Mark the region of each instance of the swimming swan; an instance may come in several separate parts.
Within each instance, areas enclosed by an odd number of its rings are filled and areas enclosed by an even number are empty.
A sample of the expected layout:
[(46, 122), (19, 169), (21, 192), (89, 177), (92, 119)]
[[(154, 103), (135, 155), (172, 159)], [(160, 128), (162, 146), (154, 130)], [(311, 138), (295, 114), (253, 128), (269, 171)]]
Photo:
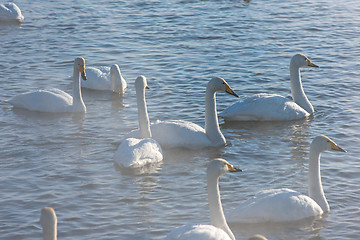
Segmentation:
[(11, 3), (0, 4), (0, 21), (12, 21), (19, 22), (19, 23), (23, 22), (24, 18), (19, 7), (14, 3), (10, 2)]
[(43, 207), (41, 211), (40, 222), (42, 226), (43, 230), (43, 239), (46, 240), (56, 240), (57, 238), (57, 218), (54, 209), (50, 207)]
[[(196, 124), (191, 122), (178, 120), (166, 121), (158, 121), (150, 126), (153, 138), (159, 142), (162, 147), (167, 148), (173, 148), (178, 147), (196, 149), (196, 148), (213, 147), (223, 146), (226, 142), (225, 138), (221, 132), (219, 127), (216, 108), (216, 98), (215, 96), (217, 91), (223, 91), (235, 96), (239, 96), (233, 91), (225, 80), (219, 77), (213, 77), (207, 85), (205, 103), (206, 103), (205, 112), (205, 129)], [(140, 131), (136, 130), (129, 133), (129, 136), (138, 136)]]
[(149, 120), (146, 103), (145, 96), (145, 88), (149, 88), (147, 84), (146, 78), (144, 76), (140, 76), (135, 80), (135, 84), (137, 99), (138, 114), (139, 126), (141, 135), (141, 139), (135, 138), (128, 138), (122, 141), (115, 154), (115, 160), (117, 164), (121, 167), (141, 167), (148, 164), (155, 163), (162, 161), (163, 157), (161, 147), (155, 140), (151, 139), (151, 134)]
[(110, 68), (108, 67), (102, 67), (98, 68), (92, 67), (87, 67), (85, 70), (87, 78), (87, 81), (82, 84), (82, 88), (85, 88), (94, 90), (111, 91), (116, 92), (123, 95), (125, 90), (127, 86), (127, 82), (125, 80), (122, 75), (119, 67), (117, 64), (113, 64)]
[(210, 214), (211, 225), (191, 225), (189, 224), (182, 227), (177, 228), (170, 232), (165, 239), (167, 240), (171, 240), (175, 239), (179, 240), (186, 239), (197, 239), (220, 240), (218, 239), (227, 240), (235, 240), (235, 237), (227, 223), (224, 215), (220, 197), (219, 188), (219, 177), (228, 172), (238, 172), (242, 170), (236, 168), (223, 159), (215, 159), (208, 164), (207, 171), (207, 180), (208, 202), (209, 206)]
[(248, 223), (271, 222), (280, 222), (295, 221), (310, 217), (320, 216), (325, 212), (329, 212), (330, 208), (324, 194), (320, 174), (320, 156), (322, 151), (331, 150), (346, 152), (330, 139), (323, 135), (315, 137), (310, 146), (308, 181), (308, 186), (309, 196), (300, 193), (287, 188), (260, 191), (253, 197), (241, 204), (235, 209), (228, 214), (228, 222)]
[(249, 97), (242, 101), (238, 102), (227, 108), (218, 115), (229, 121), (273, 121), (292, 120), (301, 119), (313, 114), (314, 109), (304, 92), (302, 85), (300, 73), (300, 68), (305, 66), (318, 67), (318, 66), (314, 64), (303, 54), (297, 54), (292, 57), (290, 64), (290, 72), (291, 92), (293, 100), (292, 101), (285, 97), (279, 95), (262, 93)]
[(75, 59), (74, 63), (73, 82), (73, 96), (63, 91), (58, 89), (42, 90), (33, 91), (21, 94), (14, 97), (8, 101), (11, 104), (15, 107), (22, 108), (32, 111), (47, 112), (86, 112), (86, 107), (83, 101), (81, 93), (80, 84), (80, 73), (83, 80), (86, 80), (85, 67), (85, 59), (80, 57)]

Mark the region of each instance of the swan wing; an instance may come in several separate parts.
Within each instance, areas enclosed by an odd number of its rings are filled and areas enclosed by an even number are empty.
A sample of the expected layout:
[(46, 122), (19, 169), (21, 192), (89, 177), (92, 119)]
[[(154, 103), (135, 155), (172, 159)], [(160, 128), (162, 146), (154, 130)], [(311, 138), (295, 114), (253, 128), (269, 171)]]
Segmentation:
[(31, 111), (50, 112), (72, 112), (72, 106), (73, 100), (72, 96), (65, 92), (61, 90), (57, 89), (52, 89), (48, 90), (39, 90), (20, 94), (7, 101), (15, 107), (27, 109)]
[(5, 21), (16, 21), (21, 22), (24, 20), (24, 16), (22, 14), (20, 9), (16, 4), (12, 3), (7, 3), (3, 4), (0, 4), (0, 20)]
[(193, 239), (200, 240), (231, 240), (231, 239), (226, 232), (221, 229), (211, 225), (191, 225), (189, 224), (175, 229), (169, 233), (165, 239), (166, 240), (195, 240)]
[(111, 90), (110, 71), (110, 67), (103, 66), (98, 68), (92, 67), (88, 67), (85, 69), (87, 80), (82, 82), (81, 87), (89, 89), (98, 90)]
[[(156, 140), (163, 148), (187, 148), (191, 149), (202, 148), (212, 146), (211, 142), (207, 137), (204, 129), (198, 125), (191, 122), (179, 120), (171, 120), (169, 121), (158, 121), (150, 126), (152, 135), (152, 138)], [(134, 130), (125, 135), (124, 139), (127, 138), (140, 138), (140, 130)]]
[(118, 148), (115, 154), (115, 162), (121, 167), (141, 167), (150, 164), (159, 162), (163, 160), (162, 150), (159, 144), (154, 140), (149, 138), (145, 139), (127, 138), (129, 139), (124, 140)]
[(160, 145), (166, 148), (188, 148), (193, 149), (207, 147), (212, 145), (206, 134), (204, 129), (198, 125), (191, 122), (179, 120), (174, 120), (170, 121), (158, 121), (151, 126), (152, 137), (160, 143)]
[(228, 222), (250, 223), (271, 222), (278, 222), (295, 221), (307, 218), (321, 215), (323, 212), (319, 205), (313, 200), (310, 197), (289, 189), (284, 188), (280, 189), (275, 189), (260, 191), (254, 196), (238, 206), (237, 208), (230, 212), (227, 218)]
[(294, 102), (291, 100), (276, 94), (267, 94), (257, 94), (242, 101), (236, 103), (227, 108), (218, 115), (229, 121), (273, 121), (294, 120), (304, 118), (310, 115), (307, 112)]

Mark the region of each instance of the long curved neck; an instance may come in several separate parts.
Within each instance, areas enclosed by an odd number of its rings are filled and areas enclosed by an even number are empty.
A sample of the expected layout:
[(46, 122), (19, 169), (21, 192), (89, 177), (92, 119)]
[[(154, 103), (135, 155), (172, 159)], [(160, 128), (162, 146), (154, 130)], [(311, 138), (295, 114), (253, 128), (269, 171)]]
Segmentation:
[(150, 138), (152, 137), (150, 129), (150, 124), (147, 109), (145, 98), (145, 89), (141, 88), (143, 89), (138, 90), (137, 88), (137, 102), (138, 114), (139, 126), (140, 130), (141, 138)]
[(314, 148), (310, 148), (309, 164), (308, 181), (308, 185), (309, 197), (316, 201), (320, 207), (321, 207), (324, 212), (328, 212), (330, 209), (324, 193), (321, 180), (320, 167), (320, 157), (321, 153), (315, 149)]
[(45, 227), (43, 227), (43, 239), (46, 240), (57, 240), (57, 229), (56, 224), (52, 226), (48, 225)]
[(235, 237), (228, 225), (225, 218), (220, 197), (218, 180), (219, 178), (218, 176), (210, 175), (208, 173), (207, 179), (208, 201), (210, 213), (210, 217), (211, 223), (214, 226), (219, 228), (223, 230), (228, 234), (231, 239), (235, 240)]
[(117, 93), (123, 94), (124, 92), (124, 88), (122, 80), (123, 80), (120, 72), (118, 71), (113, 71), (115, 72), (111, 72), (110, 76), (111, 82), (112, 91), (115, 92), (119, 92)]
[(310, 114), (314, 113), (314, 109), (312, 105), (305, 94), (302, 85), (300, 72), (300, 68), (297, 66), (292, 62), (290, 64), (290, 72), (291, 92), (293, 100), (293, 101), (305, 110)]
[(205, 131), (207, 136), (214, 145), (224, 145), (226, 142), (225, 138), (221, 132), (219, 127), (217, 114), (216, 105), (216, 98), (215, 96), (216, 92), (208, 86), (206, 92), (206, 97), (205, 101), (206, 105), (205, 112)]
[(77, 66), (74, 66), (73, 79), (73, 110), (76, 111), (86, 111), (86, 107), (83, 101), (81, 92), (80, 79), (80, 73), (76, 67)]

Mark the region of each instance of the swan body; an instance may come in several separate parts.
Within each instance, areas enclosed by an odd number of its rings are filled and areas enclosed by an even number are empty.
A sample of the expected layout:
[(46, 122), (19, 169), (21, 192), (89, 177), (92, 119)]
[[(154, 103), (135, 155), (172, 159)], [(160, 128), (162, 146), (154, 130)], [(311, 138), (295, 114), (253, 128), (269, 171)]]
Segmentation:
[(82, 84), (82, 88), (85, 88), (94, 90), (111, 91), (119, 93), (124, 95), (124, 92), (127, 87), (127, 83), (123, 77), (120, 70), (119, 65), (115, 64), (110, 67), (99, 67), (101, 68), (90, 67), (86, 68), (87, 81)]
[(19, 23), (23, 22), (24, 18), (19, 7), (14, 3), (10, 2), (11, 3), (0, 4), (0, 21), (12, 21), (19, 22)]
[(43, 230), (43, 239), (46, 240), (56, 240), (57, 238), (57, 218), (54, 209), (50, 207), (43, 207), (41, 211), (40, 222), (42, 226)]
[[(150, 126), (153, 139), (159, 142), (162, 147), (167, 148), (188, 148), (192, 149), (208, 147), (217, 147), (225, 145), (226, 141), (225, 138), (221, 132), (219, 127), (216, 108), (216, 99), (215, 95), (217, 91), (222, 91), (238, 97), (238, 95), (233, 91), (225, 80), (219, 77), (214, 77), (209, 82), (207, 86), (206, 93), (205, 122), (205, 129), (196, 124), (191, 122), (178, 120), (166, 121), (158, 121)], [(139, 131), (136, 130), (129, 133), (127, 136), (132, 137), (139, 135)]]
[(314, 113), (314, 109), (304, 92), (302, 85), (300, 73), (300, 68), (308, 66), (313, 67), (319, 67), (314, 64), (303, 54), (297, 54), (292, 57), (290, 64), (290, 72), (291, 92), (293, 101), (283, 96), (272, 94), (258, 94), (236, 103), (229, 107), (218, 115), (228, 121), (282, 121), (302, 119)]
[(141, 167), (149, 164), (161, 162), (163, 158), (162, 150), (158, 142), (151, 138), (151, 134), (149, 120), (146, 103), (145, 96), (145, 88), (148, 88), (147, 82), (145, 76), (140, 76), (135, 80), (135, 84), (137, 99), (138, 114), (140, 133), (140, 138), (128, 138), (122, 141), (115, 154), (115, 162), (121, 167), (130, 168)]
[(207, 181), (208, 199), (210, 214), (211, 225), (186, 225), (182, 227), (174, 229), (165, 239), (168, 240), (178, 239), (176, 240), (204, 239), (219, 240), (217, 239), (226, 240), (230, 239), (235, 240), (235, 237), (228, 225), (225, 218), (222, 207), (219, 190), (219, 185), (218, 181), (220, 176), (228, 172), (238, 172), (242, 170), (236, 168), (223, 159), (215, 159), (208, 164), (207, 171)]
[(325, 212), (329, 212), (330, 208), (324, 194), (321, 181), (320, 170), (320, 156), (322, 151), (331, 150), (346, 152), (342, 148), (338, 147), (334, 142), (324, 135), (318, 135), (312, 142), (310, 147), (308, 183), (309, 196), (300, 193), (287, 188), (260, 191), (254, 196), (238, 206), (237, 208), (229, 213), (228, 218), (229, 222), (251, 223), (270, 222), (280, 222), (295, 221), (307, 218), (320, 216)]
[(84, 69), (85, 67), (85, 60), (82, 58), (76, 58), (74, 62), (73, 89), (73, 96), (63, 91), (58, 89), (42, 90), (32, 91), (18, 95), (9, 100), (8, 102), (15, 107), (22, 108), (32, 111), (47, 112), (86, 112), (86, 107), (83, 101), (80, 88), (80, 74), (83, 80), (86, 80), (86, 77)]

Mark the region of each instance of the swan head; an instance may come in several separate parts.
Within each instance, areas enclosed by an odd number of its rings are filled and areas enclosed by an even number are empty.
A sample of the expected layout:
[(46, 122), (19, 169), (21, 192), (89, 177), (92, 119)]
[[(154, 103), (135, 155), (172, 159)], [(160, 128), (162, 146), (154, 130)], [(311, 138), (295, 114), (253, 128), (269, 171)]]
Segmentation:
[(291, 65), (294, 65), (298, 67), (305, 67), (309, 66), (310, 67), (319, 67), (310, 61), (309, 58), (304, 55), (304, 54), (299, 53), (295, 55), (294, 55), (291, 60)]
[(57, 218), (54, 209), (50, 207), (43, 207), (41, 211), (40, 222), (42, 226), (44, 235), (44, 239), (55, 239), (52, 237), (55, 237), (56, 240), (56, 234)]
[(145, 76), (141, 75), (135, 80), (135, 88), (138, 89), (149, 89), (147, 82), (147, 80)]
[(222, 91), (230, 94), (234, 96), (239, 97), (231, 88), (229, 85), (223, 78), (219, 77), (216, 76), (211, 79), (208, 84), (208, 88), (212, 89), (212, 91), (216, 92), (218, 91)]
[(311, 144), (310, 148), (315, 149), (320, 152), (327, 151), (325, 150), (329, 150), (345, 152), (347, 151), (339, 147), (336, 143), (326, 136), (324, 135), (319, 135), (315, 137)]
[(208, 164), (207, 169), (207, 174), (213, 175), (220, 176), (224, 175), (225, 173), (232, 172), (242, 172), (242, 170), (235, 167), (225, 160), (220, 158), (218, 158), (213, 160)]
[(85, 59), (81, 57), (77, 57), (79, 58), (76, 58), (74, 62), (74, 66), (80, 73), (83, 80), (87, 80), (85, 70)]

